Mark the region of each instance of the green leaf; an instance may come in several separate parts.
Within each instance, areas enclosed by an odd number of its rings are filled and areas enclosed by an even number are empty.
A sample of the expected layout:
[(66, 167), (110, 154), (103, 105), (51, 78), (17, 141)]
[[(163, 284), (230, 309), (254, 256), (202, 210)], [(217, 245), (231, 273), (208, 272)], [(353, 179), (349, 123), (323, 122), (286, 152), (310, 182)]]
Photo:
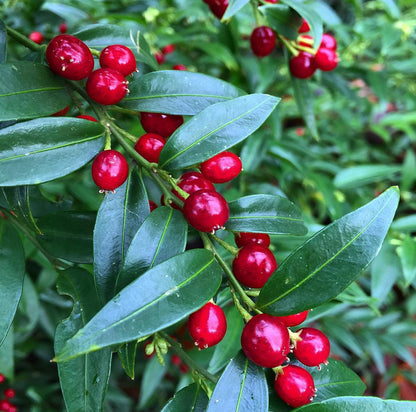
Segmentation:
[(121, 363), (123, 368), (126, 373), (131, 379), (135, 379), (135, 362), (138, 342), (136, 341), (129, 342), (124, 345), (120, 348), (119, 348), (117, 352)]
[(36, 221), (42, 233), (37, 236), (38, 241), (47, 252), (56, 257), (61, 258), (76, 263), (93, 263), (93, 232), (96, 216), (95, 212), (86, 212), (67, 211), (63, 212), (58, 212), (43, 216)]
[(338, 188), (345, 189), (349, 189), (356, 188), (363, 185), (385, 180), (387, 179), (391, 179), (394, 174), (398, 173), (402, 170), (402, 166), (394, 165), (360, 165), (341, 170), (335, 177), (334, 183)]
[(269, 24), (275, 31), (291, 40), (296, 40), (299, 34), (298, 30), (302, 23), (302, 19), (297, 12), (296, 12), (291, 8), (283, 4), (276, 4), (274, 5), (267, 5), (260, 7), (260, 9), (266, 17)]
[(64, 79), (56, 75), (47, 67), (41, 64), (24, 61), (7, 63), (0, 64), (0, 77), (2, 80), (0, 83), (0, 121), (27, 119), (50, 115), (62, 109), (70, 104), (71, 100), (70, 96), (66, 88)]
[(88, 20), (88, 14), (76, 7), (73, 7), (69, 5), (49, 2), (43, 3), (41, 9), (43, 10), (47, 10), (55, 14), (60, 17), (64, 21), (68, 22), (72, 24), (78, 24), (84, 20)]
[(253, 363), (246, 358), (241, 351), (229, 364), (221, 376), (215, 388), (208, 405), (207, 412), (221, 411), (250, 412), (248, 411), (264, 412), (268, 412), (268, 391), (267, 384), (263, 369)]
[(196, 115), (174, 132), (165, 145), (160, 155), (159, 162), (160, 167), (172, 170), (179, 169), (196, 164), (209, 158), (222, 151), (227, 149), (243, 140), (259, 128), (276, 107), (280, 99), (272, 96), (260, 94), (253, 94), (236, 98), (229, 101), (213, 104)]
[(233, 16), (242, 8), (251, 1), (249, 0), (230, 0), (228, 5), (223, 16), (222, 15), (221, 21), (223, 22), (227, 20)]
[(55, 360), (59, 362), (111, 345), (122, 343), (147, 336), (171, 325), (185, 318), (206, 303), (218, 290), (222, 277), (220, 268), (211, 252), (204, 249), (193, 249), (170, 259), (152, 268), (125, 288), (101, 309), (87, 325), (71, 338), (57, 355)]
[[(104, 127), (98, 123), (75, 118), (51, 118), (37, 119), (17, 124), (0, 130), (0, 186), (12, 186), (37, 184), (64, 176), (81, 167), (91, 160), (102, 148), (104, 143)], [(35, 105), (41, 105), (38, 101)]]
[(395, 220), (392, 224), (391, 228), (398, 231), (409, 232), (416, 231), (416, 214), (412, 214), (412, 215), (405, 216)]
[(113, 193), (108, 193), (104, 198), (98, 212), (96, 223), (94, 230), (94, 271), (95, 281), (98, 293), (103, 303), (107, 302), (114, 296), (117, 277), (122, 265), (123, 260), (130, 244), (136, 232), (146, 217), (150, 212), (148, 200), (146, 192), (141, 175), (141, 170), (135, 167), (130, 174), (126, 182)]
[(221, 62), (225, 65), (228, 70), (233, 71), (239, 70), (240, 68), (238, 61), (233, 53), (226, 44), (219, 42), (196, 41), (198, 42), (193, 43), (193, 47), (197, 48), (201, 50), (206, 54), (216, 60)]
[(230, 216), (225, 228), (235, 231), (259, 233), (280, 234), (305, 235), (307, 233), (307, 229), (302, 219), (300, 210), (291, 202), (284, 197), (273, 195), (251, 195), (229, 202)]
[(402, 192), (409, 191), (416, 180), (416, 157), (412, 149), (406, 150), (406, 156), (403, 164), (401, 182), (400, 187)]
[(161, 365), (156, 355), (149, 360), (147, 362), (141, 379), (140, 392), (140, 401), (139, 399), (138, 409), (142, 409), (145, 407), (157, 390), (162, 380), (166, 373), (167, 369), (167, 365)]
[(14, 318), (22, 293), (23, 283), (25, 272), (25, 256), (22, 243), (19, 235), (13, 227), (0, 218), (0, 346), (6, 337)]
[(345, 396), (341, 397), (333, 398), (322, 402), (309, 404), (296, 409), (297, 411), (318, 412), (373, 412), (377, 411), (384, 412), (416, 412), (416, 402), (407, 401), (383, 400), (379, 398), (366, 396), (365, 397), (353, 396)]
[(232, 85), (222, 80), (203, 74), (184, 71), (171, 70), (152, 72), (142, 76), (136, 75), (133, 81), (129, 83), (129, 94), (118, 104), (123, 107), (139, 111), (163, 113), (178, 115), (195, 115), (207, 107), (215, 103), (226, 101), (244, 94), (244, 92)]
[(175, 393), (174, 397), (170, 399), (166, 405), (161, 412), (205, 412), (208, 402), (208, 397), (199, 385), (195, 383), (190, 385), (183, 388), (179, 391)]
[(185, 251), (188, 227), (182, 213), (175, 209), (162, 206), (154, 210), (146, 219), (134, 237), (127, 252), (123, 265), (118, 278), (116, 290), (118, 291), (136, 279), (147, 270), (160, 263), (168, 259)]
[[(59, 379), (67, 411), (102, 411), (110, 373), (112, 355), (110, 349), (107, 348), (69, 361), (58, 363), (58, 369)], [(66, 271), (60, 272), (57, 285), (60, 294), (69, 295), (74, 301), (73, 310), (68, 318), (60, 322), (56, 330), (55, 341), (55, 351), (59, 351), (65, 344), (67, 340), (87, 323), (100, 307), (92, 275), (83, 269), (73, 268)]]
[(409, 235), (407, 235), (403, 240), (402, 245), (396, 250), (400, 258), (404, 275), (406, 286), (410, 285), (416, 277), (416, 240)]
[(257, 302), (258, 308), (272, 315), (288, 315), (318, 306), (335, 297), (357, 278), (378, 253), (395, 213), (399, 199), (399, 192), (397, 187), (392, 187), (371, 202), (335, 221), (315, 234), (286, 258), (262, 289)]
[(14, 340), (13, 325), (9, 330), (4, 340), (0, 345), (0, 358), (1, 372), (8, 380), (14, 381), (14, 368), (15, 364), (14, 359)]
[(6, 27), (3, 21), (1, 19), (0, 22), (0, 64), (2, 64), (6, 62), (7, 54), (7, 38)]

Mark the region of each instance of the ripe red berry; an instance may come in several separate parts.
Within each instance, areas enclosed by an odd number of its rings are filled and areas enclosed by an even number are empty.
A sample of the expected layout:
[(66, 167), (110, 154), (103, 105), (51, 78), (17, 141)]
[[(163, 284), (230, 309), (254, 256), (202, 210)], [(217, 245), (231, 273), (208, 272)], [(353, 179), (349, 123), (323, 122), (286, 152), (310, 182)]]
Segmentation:
[(128, 164), (124, 156), (119, 152), (115, 150), (104, 150), (95, 157), (92, 166), (92, 176), (94, 181), (98, 187), (103, 190), (113, 190), (120, 186), (124, 183), (128, 176), (129, 169)]
[(16, 406), (12, 404), (10, 404), (10, 405), (7, 412), (17, 412), (17, 406)]
[(320, 47), (316, 53), (314, 58), (315, 62), (317, 68), (323, 71), (330, 71), (334, 70), (337, 66), (339, 61), (337, 53), (333, 50)]
[(177, 128), (183, 124), (183, 117), (179, 115), (172, 115), (160, 113), (140, 112), (140, 120), (143, 128), (146, 132), (158, 134), (166, 138), (170, 136)]
[(277, 374), (274, 383), (275, 390), (280, 398), (289, 405), (296, 408), (309, 403), (312, 401), (316, 391), (313, 379), (310, 373), (301, 367), (294, 365), (288, 365), (283, 368), (282, 373)]
[(241, 346), (246, 356), (255, 363), (263, 367), (272, 368), (280, 365), (285, 361), (290, 349), (290, 340), (288, 331), (285, 325), (281, 322), (277, 318), (267, 314), (259, 314), (251, 318), (244, 328), (241, 337)]
[(61, 34), (53, 38), (46, 48), (46, 59), (51, 69), (58, 74), (70, 80), (80, 80), (86, 78), (92, 72), (94, 65), (94, 60), (91, 52), (86, 44), (74, 36), (65, 34)]
[(150, 200), (149, 199), (149, 204), (150, 212), (151, 212), (157, 208), (158, 207), (156, 203), (154, 201)]
[(162, 53), (166, 55), (167, 54), (168, 54), (172, 53), (175, 49), (175, 45), (173, 44), (169, 44), (165, 46), (162, 49)]
[(295, 356), (299, 361), (308, 366), (318, 366), (322, 363), (326, 363), (330, 352), (330, 342), (324, 333), (314, 328), (303, 328), (301, 331), (299, 336), (302, 340), (297, 341), (293, 352)]
[(208, 4), (211, 11), (218, 19), (222, 18), (229, 4), (229, 0), (207, 0), (206, 3)]
[(172, 69), (175, 70), (186, 71), (187, 69), (187, 67), (185, 65), (181, 64), (177, 64), (173, 66)]
[(201, 308), (189, 316), (188, 325), (189, 333), (198, 348), (201, 349), (207, 348), (215, 345), (221, 341), (225, 335), (227, 328), (227, 323), (225, 315), (221, 307), (211, 302), (209, 302)]
[(115, 104), (122, 100), (127, 93), (127, 82), (122, 74), (114, 69), (106, 68), (102, 68), (94, 71), (88, 77), (86, 84), (86, 90), (91, 99), (103, 105), (110, 105)]
[(224, 151), (201, 163), (200, 168), (202, 174), (209, 180), (214, 183), (223, 183), (228, 182), (235, 178), (242, 170), (242, 164), (240, 158), (232, 152)]
[(94, 122), (98, 122), (98, 120), (92, 116), (88, 115), (79, 115), (75, 117), (78, 118), (79, 118), (92, 121)]
[(44, 37), (42, 33), (37, 31), (33, 31), (35, 32), (31, 32), (28, 37), (29, 39), (38, 44), (41, 44), (43, 41)]
[(314, 57), (309, 53), (301, 51), (298, 55), (291, 58), (289, 64), (290, 70), (293, 76), (299, 78), (304, 79), (308, 78), (312, 76), (316, 70), (316, 66), (315, 64)]
[(0, 374), (0, 384), (4, 382), (6, 380), (5, 376), (1, 373)]
[(7, 398), (11, 398), (15, 397), (15, 390), (12, 388), (7, 388), (4, 390), (4, 394)]
[(156, 60), (159, 65), (163, 64), (165, 60), (165, 55), (161, 52), (156, 52), (154, 55)]
[(321, 47), (335, 51), (337, 48), (337, 42), (335, 38), (335, 37), (328, 33), (324, 33), (322, 36), (320, 47)]
[[(181, 189), (190, 194), (202, 189), (215, 191), (215, 188), (211, 181), (207, 180), (201, 173), (195, 171), (191, 171), (183, 174), (180, 178), (178, 185)], [(180, 199), (183, 201), (186, 200), (175, 190), (171, 191)]]
[(165, 138), (157, 134), (153, 133), (146, 133), (139, 138), (134, 147), (137, 152), (148, 161), (156, 163), (159, 161), (159, 156), (166, 142)]
[(247, 244), (239, 250), (238, 255), (234, 258), (232, 266), (234, 275), (240, 283), (246, 286), (254, 288), (261, 288), (277, 268), (276, 260), (272, 252), (268, 248), (255, 244)]
[(308, 32), (310, 31), (310, 27), (307, 21), (303, 18), (302, 23), (303, 24), (299, 27), (298, 32), (299, 33), (303, 33)]
[(263, 57), (268, 55), (272, 53), (275, 47), (276, 43), (276, 36), (274, 32), (270, 27), (266, 26), (261, 26), (254, 29), (251, 34), (250, 40), (251, 48), (254, 54), (259, 57)]
[(282, 316), (278, 317), (287, 327), (290, 327), (299, 325), (305, 321), (308, 315), (308, 310), (295, 314), (286, 316)]
[(203, 232), (213, 232), (224, 225), (228, 219), (229, 215), (229, 207), (222, 195), (213, 190), (198, 190), (190, 195), (185, 201), (183, 210), (186, 220), (196, 229)]
[(66, 115), (69, 110), (70, 106), (66, 106), (65, 108), (51, 115), (51, 116), (56, 117), (61, 117)]
[(118, 44), (114, 44), (106, 47), (102, 51), (100, 55), (100, 64), (102, 68), (110, 68), (118, 71), (124, 76), (128, 76), (138, 69), (137, 68), (135, 57), (132, 51), (127, 47), (123, 45)]
[(59, 25), (59, 31), (62, 35), (63, 34), (67, 32), (67, 23), (63, 22)]
[(235, 234), (235, 239), (236, 243), (239, 248), (251, 243), (256, 244), (257, 244), (266, 248), (270, 246), (270, 237), (268, 234), (260, 233), (241, 232)]

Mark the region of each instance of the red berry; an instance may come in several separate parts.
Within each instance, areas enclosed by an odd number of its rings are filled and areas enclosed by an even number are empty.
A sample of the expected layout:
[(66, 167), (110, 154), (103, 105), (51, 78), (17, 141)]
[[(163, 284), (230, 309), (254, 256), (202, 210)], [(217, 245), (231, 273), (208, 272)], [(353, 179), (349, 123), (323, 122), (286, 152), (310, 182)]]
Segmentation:
[(162, 53), (166, 55), (167, 54), (168, 54), (172, 53), (175, 49), (175, 45), (173, 44), (169, 44), (165, 46), (162, 49)]
[(66, 115), (69, 110), (70, 106), (68, 106), (63, 109), (51, 115), (51, 116), (56, 117), (61, 117)]
[(209, 302), (201, 308), (189, 316), (188, 327), (190, 335), (195, 342), (195, 345), (202, 349), (215, 345), (221, 341), (225, 335), (227, 328), (227, 323), (225, 315), (221, 307), (211, 302)]
[(100, 55), (100, 64), (102, 68), (110, 68), (118, 71), (124, 76), (128, 76), (138, 69), (137, 68), (135, 57), (132, 51), (128, 47), (118, 44), (110, 45), (103, 49)]
[(209, 1), (204, 1), (208, 4), (211, 11), (218, 19), (222, 18), (229, 4), (229, 0), (207, 0)]
[(156, 163), (159, 161), (159, 156), (166, 142), (165, 138), (157, 134), (153, 133), (146, 133), (140, 137), (134, 147), (137, 152), (148, 161)]
[(223, 183), (228, 182), (235, 178), (242, 170), (242, 164), (240, 158), (232, 152), (224, 151), (201, 163), (200, 168), (203, 175), (209, 180), (214, 183)]
[(290, 349), (290, 342), (289, 333), (285, 325), (275, 317), (267, 314), (259, 314), (251, 318), (244, 328), (241, 337), (241, 346), (246, 356), (255, 363), (263, 367), (272, 368), (280, 365), (285, 361)]
[(179, 366), (179, 367), (181, 371), (181, 372), (185, 374), (189, 372), (189, 366), (185, 363), (181, 363)]
[(72, 80), (80, 80), (85, 78), (92, 72), (94, 65), (94, 60), (90, 50), (86, 44), (74, 36), (65, 34), (61, 34), (53, 38), (46, 48), (46, 59), (50, 67), (53, 71), (66, 78)]
[(88, 78), (86, 84), (86, 91), (91, 98), (98, 103), (105, 105), (110, 105), (115, 104), (122, 100), (127, 93), (127, 83), (123, 75), (116, 70), (108, 68), (101, 68), (92, 72)]
[(257, 244), (266, 248), (270, 246), (270, 236), (267, 234), (261, 233), (257, 233), (241, 232), (236, 234), (235, 235), (235, 239), (236, 243), (239, 248), (252, 243)]
[(159, 65), (163, 64), (165, 60), (165, 55), (161, 52), (156, 52), (154, 55), (156, 60)]
[(6, 380), (5, 376), (1, 373), (0, 374), (0, 384), (4, 382)]
[(149, 199), (149, 204), (150, 212), (151, 212), (157, 208), (158, 207), (156, 203), (154, 201), (150, 200)]
[(337, 53), (333, 50), (320, 47), (315, 55), (315, 59), (314, 57), (315, 63), (317, 68), (323, 71), (330, 71), (334, 70), (337, 66), (339, 61)]
[(1, 400), (0, 401), (0, 411), (9, 412), (11, 407), (14, 406), (7, 400), (3, 399)]
[(316, 70), (316, 66), (315, 64), (314, 57), (309, 53), (301, 51), (298, 55), (291, 58), (289, 64), (290, 70), (293, 76), (299, 78), (304, 79), (308, 78), (312, 76)]
[(75, 117), (78, 118), (79, 118), (92, 121), (94, 122), (98, 122), (98, 120), (92, 116), (88, 115), (79, 115)]
[(63, 22), (59, 25), (59, 31), (62, 35), (63, 34), (67, 32), (67, 23)]
[(124, 156), (119, 152), (115, 150), (104, 150), (95, 157), (92, 166), (92, 176), (94, 181), (98, 187), (103, 190), (113, 190), (120, 186), (124, 183), (128, 176), (129, 169), (128, 164)]
[(278, 0), (265, 0), (266, 2), (274, 4), (278, 3)]
[(198, 190), (190, 195), (185, 201), (183, 210), (186, 220), (196, 229), (203, 232), (212, 232), (222, 227), (228, 219), (229, 215), (229, 208), (227, 203), (223, 196), (214, 190)]
[(254, 288), (261, 288), (277, 268), (276, 260), (272, 252), (268, 248), (255, 244), (248, 244), (240, 249), (237, 256), (234, 258), (232, 266), (234, 275), (240, 283), (246, 286)]
[(183, 124), (183, 117), (179, 115), (172, 115), (160, 113), (140, 112), (140, 120), (143, 128), (146, 132), (158, 134), (166, 138), (170, 136), (177, 128)]
[(8, 411), (9, 412), (17, 412), (18, 409), (16, 408), (18, 407), (12, 404), (10, 404)]
[(29, 39), (38, 44), (41, 44), (43, 41), (44, 37), (42, 33), (37, 31), (33, 31), (35, 32), (31, 32), (28, 37)]
[(179, 366), (181, 363), (181, 359), (177, 354), (173, 354), (172, 356), (171, 354), (171, 360), (172, 364)]
[(299, 336), (302, 340), (297, 341), (293, 353), (298, 360), (307, 366), (318, 366), (322, 363), (326, 363), (330, 352), (330, 342), (324, 333), (314, 328), (303, 328), (301, 331)]
[(290, 327), (299, 325), (305, 321), (308, 315), (308, 310), (292, 315), (277, 317), (288, 327)]
[(294, 365), (288, 365), (283, 368), (282, 373), (277, 374), (274, 383), (275, 390), (280, 398), (289, 405), (296, 408), (309, 403), (312, 401), (316, 391), (313, 379), (310, 373), (301, 367)]
[(337, 48), (337, 43), (336, 39), (332, 35), (328, 33), (324, 33), (322, 36), (320, 47), (328, 49), (333, 50), (335, 51)]
[(181, 64), (177, 64), (173, 66), (172, 69), (175, 70), (186, 71), (187, 69), (187, 67), (185, 65)]
[(274, 32), (270, 27), (266, 26), (261, 26), (254, 29), (251, 34), (250, 40), (251, 48), (254, 54), (259, 57), (263, 57), (271, 54), (275, 47), (276, 43), (276, 36)]
[(307, 21), (303, 18), (302, 23), (303, 24), (299, 27), (298, 32), (299, 33), (303, 33), (308, 32), (310, 31), (310, 27)]
[[(191, 171), (183, 174), (180, 178), (178, 185), (181, 189), (190, 194), (202, 189), (215, 191), (215, 188), (211, 181), (207, 180), (201, 173), (195, 171)], [(175, 190), (171, 191), (180, 199), (183, 201), (186, 200)]]
[(4, 395), (8, 398), (13, 398), (15, 395), (15, 390), (12, 388), (6, 388), (4, 391)]

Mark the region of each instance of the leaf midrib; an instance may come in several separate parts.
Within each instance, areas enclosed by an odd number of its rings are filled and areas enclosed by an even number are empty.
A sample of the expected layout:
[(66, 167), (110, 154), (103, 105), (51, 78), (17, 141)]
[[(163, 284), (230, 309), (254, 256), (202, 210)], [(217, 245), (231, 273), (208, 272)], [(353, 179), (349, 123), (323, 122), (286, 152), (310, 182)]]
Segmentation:
[(8, 97), (17, 95), (33, 93), (40, 92), (58, 90), (65, 90), (65, 87), (61, 86), (59, 87), (50, 87), (39, 89), (33, 89), (18, 91), (11, 93), (0, 94), (0, 98), (4, 97)]

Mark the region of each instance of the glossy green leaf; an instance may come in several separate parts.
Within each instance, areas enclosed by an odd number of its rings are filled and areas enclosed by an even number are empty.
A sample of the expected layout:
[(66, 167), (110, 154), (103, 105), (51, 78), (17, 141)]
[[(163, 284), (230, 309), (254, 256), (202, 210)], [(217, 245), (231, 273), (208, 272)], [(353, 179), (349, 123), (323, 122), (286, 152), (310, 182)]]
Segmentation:
[(129, 342), (124, 345), (120, 348), (119, 348), (117, 352), (122, 366), (125, 372), (131, 379), (135, 379), (135, 364), (137, 348), (137, 340)]
[(0, 22), (0, 64), (2, 64), (6, 62), (7, 54), (7, 38), (6, 27), (3, 21), (1, 19)]
[(398, 173), (402, 170), (402, 166), (394, 165), (363, 165), (359, 166), (354, 166), (340, 171), (335, 177), (334, 183), (338, 188), (347, 189), (355, 188), (359, 186), (384, 180), (391, 179), (394, 174)]
[(43, 216), (37, 220), (37, 224), (42, 233), (37, 236), (39, 242), (45, 250), (53, 256), (67, 260), (76, 263), (93, 263), (93, 233), (96, 216), (95, 212), (83, 212), (67, 211), (65, 212), (58, 212)]
[(208, 405), (207, 412), (223, 411), (248, 412), (250, 411), (263, 412), (268, 412), (268, 391), (267, 384), (263, 369), (248, 360), (241, 351), (229, 364), (221, 376), (215, 388)]
[(0, 64), (0, 77), (2, 80), (0, 83), (0, 121), (27, 119), (50, 115), (62, 109), (70, 104), (71, 100), (63, 79), (52, 72), (47, 66), (36, 63), (24, 61)]
[(228, 6), (225, 11), (224, 15), (222, 16), (221, 21), (225, 21), (233, 16), (242, 8), (251, 1), (249, 0), (230, 0)]
[(117, 281), (117, 291), (123, 288), (149, 269), (154, 266), (168, 259), (185, 251), (188, 225), (181, 212), (172, 208), (162, 206), (154, 210), (147, 218), (139, 229), (132, 241), (126, 254), (124, 262)]
[(1, 372), (7, 379), (14, 380), (14, 369), (15, 365), (14, 358), (14, 339), (13, 326), (11, 326), (6, 336), (0, 345), (0, 358)]
[(123, 259), (136, 232), (144, 220), (150, 212), (146, 190), (143, 183), (140, 170), (136, 167), (130, 174), (126, 182), (113, 193), (106, 194), (98, 211), (96, 223), (94, 231), (94, 273), (97, 290), (103, 304), (113, 297), (115, 293), (115, 287), (118, 274), (122, 266)]
[(410, 285), (416, 277), (416, 240), (409, 235), (407, 235), (403, 240), (402, 245), (396, 250), (400, 258), (402, 266), (404, 278), (405, 278), (406, 286)]
[(25, 256), (21, 239), (19, 235), (13, 227), (0, 218), (0, 346), (6, 337), (15, 315), (22, 292), (25, 269)]
[(269, 24), (275, 31), (289, 39), (296, 40), (299, 34), (297, 30), (302, 25), (302, 19), (296, 11), (286, 5), (282, 4), (275, 4), (273, 5), (266, 5), (261, 7), (260, 9), (264, 14), (268, 20)]
[(221, 284), (222, 272), (212, 253), (204, 249), (193, 249), (170, 259), (152, 268), (125, 288), (101, 309), (91, 321), (72, 338), (65, 345), (55, 358), (58, 362), (72, 358), (110, 345), (127, 342), (147, 336), (171, 325), (183, 319), (206, 303), (216, 292)]
[(357, 278), (378, 253), (395, 213), (399, 199), (399, 192), (397, 187), (392, 187), (371, 202), (335, 221), (314, 235), (288, 256), (270, 278), (262, 289), (257, 302), (258, 308), (270, 314), (277, 315), (286, 315), (295, 313), (318, 306), (335, 297)]
[(176, 392), (173, 398), (171, 398), (161, 412), (205, 412), (208, 402), (208, 398), (206, 394), (198, 384), (194, 383), (187, 386)]
[(276, 234), (306, 235), (307, 229), (303, 222), (300, 210), (294, 204), (284, 197), (272, 195), (251, 195), (229, 202), (230, 216), (225, 228), (235, 231)]
[(334, 398), (318, 403), (312, 403), (296, 409), (297, 411), (314, 412), (373, 412), (377, 411), (384, 412), (416, 412), (416, 402), (407, 401), (383, 400), (379, 398), (367, 396), (366, 397), (352, 396), (344, 396), (342, 397)]
[(162, 71), (152, 72), (142, 76), (136, 75), (129, 85), (129, 94), (120, 102), (120, 106), (139, 111), (163, 113), (179, 115), (195, 115), (207, 107), (215, 103), (226, 101), (244, 94), (244, 92), (232, 85), (224, 81), (204, 74), (185, 71), (170, 70)]
[[(112, 354), (108, 347), (99, 351), (68, 361), (58, 363), (58, 373), (65, 404), (68, 411), (99, 411), (103, 410), (104, 398), (106, 393), (111, 367)], [(55, 338), (55, 351), (59, 351), (65, 344), (67, 340), (87, 323), (100, 307), (92, 275), (83, 269), (73, 268), (59, 274), (57, 286), (60, 294), (69, 295), (74, 301), (73, 309), (69, 317), (61, 322), (57, 328)]]
[(64, 176), (81, 167), (91, 160), (102, 148), (104, 143), (103, 135), (104, 129), (102, 125), (98, 123), (75, 118), (55, 118), (51, 117), (23, 122), (0, 130), (0, 186), (11, 186), (37, 184)]
[(160, 155), (159, 162), (160, 167), (172, 170), (179, 169), (204, 161), (218, 153), (231, 147), (243, 140), (260, 127), (276, 107), (280, 99), (269, 95), (253, 94), (236, 98), (229, 101), (213, 104), (196, 115), (174, 132), (165, 145)]

